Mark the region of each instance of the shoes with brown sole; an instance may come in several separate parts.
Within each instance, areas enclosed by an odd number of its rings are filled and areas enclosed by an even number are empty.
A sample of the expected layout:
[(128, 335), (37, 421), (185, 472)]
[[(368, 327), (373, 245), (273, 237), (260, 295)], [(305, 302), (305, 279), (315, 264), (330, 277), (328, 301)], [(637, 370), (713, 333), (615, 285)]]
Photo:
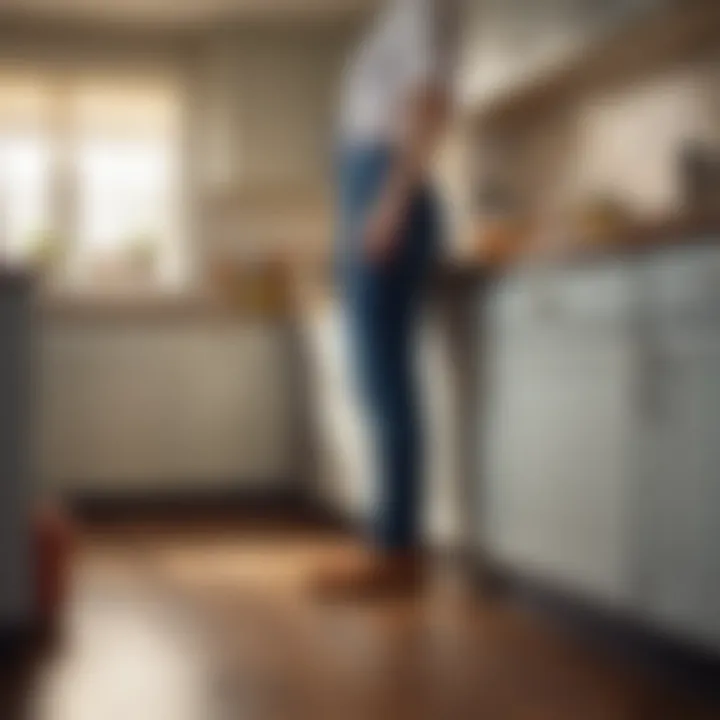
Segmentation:
[(328, 602), (366, 602), (371, 601), (409, 599), (419, 596), (425, 587), (427, 574), (425, 564), (417, 553), (401, 553), (388, 555), (370, 554), (361, 558), (350, 559), (320, 574), (313, 579), (310, 590), (316, 599)]

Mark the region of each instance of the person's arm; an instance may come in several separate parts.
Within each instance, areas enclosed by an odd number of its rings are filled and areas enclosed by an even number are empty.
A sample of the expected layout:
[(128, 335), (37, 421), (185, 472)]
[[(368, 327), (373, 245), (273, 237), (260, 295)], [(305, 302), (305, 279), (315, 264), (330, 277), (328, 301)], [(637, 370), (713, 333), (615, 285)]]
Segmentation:
[(413, 94), (405, 123), (407, 131), (378, 203), (370, 217), (366, 233), (366, 251), (372, 260), (381, 262), (389, 258), (395, 252), (409, 205), (416, 190), (429, 173), (431, 164), (446, 127), (450, 106), (448, 94), (445, 88), (436, 85), (423, 88)]
[(431, 165), (446, 128), (451, 109), (452, 60), (455, 49), (456, 10), (447, 10), (454, 4), (454, 0), (414, 0), (404, 30), (410, 40), (406, 48), (412, 58), (409, 73), (411, 77), (411, 91), (399, 122), (398, 134), (402, 141), (385, 185), (366, 229), (366, 250), (371, 259), (378, 261), (388, 260), (397, 250), (403, 222), (414, 193), (430, 172)]

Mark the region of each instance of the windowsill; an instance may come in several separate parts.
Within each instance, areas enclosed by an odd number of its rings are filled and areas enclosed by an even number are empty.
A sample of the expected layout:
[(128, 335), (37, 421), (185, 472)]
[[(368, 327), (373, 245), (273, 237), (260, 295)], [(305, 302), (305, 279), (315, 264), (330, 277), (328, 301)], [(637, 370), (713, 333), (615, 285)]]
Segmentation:
[(283, 314), (259, 311), (234, 305), (199, 289), (169, 290), (158, 288), (137, 291), (111, 292), (84, 289), (80, 291), (54, 289), (41, 292), (40, 305), (44, 319), (87, 322), (128, 321), (145, 323), (186, 321), (248, 321), (277, 322)]

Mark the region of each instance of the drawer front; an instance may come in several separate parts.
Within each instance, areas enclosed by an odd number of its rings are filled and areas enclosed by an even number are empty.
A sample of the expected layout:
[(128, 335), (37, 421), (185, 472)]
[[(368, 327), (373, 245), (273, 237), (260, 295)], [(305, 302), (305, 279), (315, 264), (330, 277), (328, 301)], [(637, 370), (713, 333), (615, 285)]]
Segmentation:
[(619, 262), (594, 264), (583, 267), (560, 267), (552, 269), (541, 269), (505, 278), (492, 290), (487, 308), (490, 332), (498, 340), (510, 337), (534, 338), (554, 342), (558, 337), (570, 333), (577, 335), (606, 330), (628, 329), (633, 321), (638, 298), (638, 276), (636, 263)]
[(637, 275), (635, 262), (621, 261), (617, 263), (594, 265), (574, 269), (565, 274), (559, 286), (562, 303), (568, 314), (579, 321), (600, 322), (623, 322), (627, 320), (636, 300), (637, 288)]
[(705, 244), (686, 248), (676, 248), (664, 251), (648, 259), (644, 274), (644, 285), (648, 312), (655, 315), (661, 322), (675, 322), (679, 319), (684, 320), (717, 320), (720, 316), (720, 247)]

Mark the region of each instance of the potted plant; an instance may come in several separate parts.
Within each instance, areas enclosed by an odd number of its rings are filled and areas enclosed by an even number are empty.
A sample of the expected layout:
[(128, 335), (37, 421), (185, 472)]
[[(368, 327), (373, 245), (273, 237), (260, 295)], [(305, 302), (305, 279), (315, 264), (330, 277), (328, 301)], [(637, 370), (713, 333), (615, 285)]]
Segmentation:
[(146, 279), (152, 277), (157, 270), (157, 266), (159, 254), (159, 241), (157, 237), (149, 232), (138, 232), (129, 238), (126, 244), (127, 249), (126, 254), (129, 270), (133, 276)]
[(66, 255), (67, 246), (60, 234), (49, 228), (45, 228), (32, 233), (29, 237), (27, 243), (27, 259), (30, 266), (35, 269), (43, 276), (47, 276), (53, 273), (63, 261)]

